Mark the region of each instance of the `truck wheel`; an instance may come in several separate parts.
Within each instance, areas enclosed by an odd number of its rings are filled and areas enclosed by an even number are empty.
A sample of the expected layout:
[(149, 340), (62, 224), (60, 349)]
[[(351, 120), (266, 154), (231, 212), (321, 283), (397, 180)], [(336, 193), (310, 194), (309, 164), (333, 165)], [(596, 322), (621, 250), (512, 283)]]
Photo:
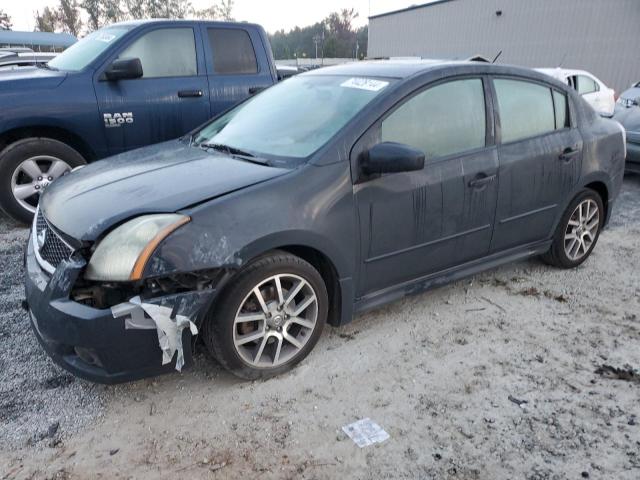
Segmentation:
[(10, 144), (0, 152), (0, 207), (11, 217), (20, 222), (29, 223), (32, 219), (41, 194), (50, 183), (75, 167), (85, 164), (85, 159), (74, 149), (59, 141), (46, 138), (26, 138)]
[(289, 370), (308, 355), (318, 340), (326, 321), (328, 309), (328, 294), (322, 277), (312, 265), (298, 257), (282, 251), (274, 252), (258, 259), (243, 270), (221, 294), (218, 305), (208, 316), (205, 321), (203, 337), (209, 351), (223, 366), (237, 376), (246, 379), (268, 378)]
[(588, 258), (596, 244), (604, 221), (604, 209), (601, 197), (598, 193), (590, 189), (583, 189), (571, 202), (565, 212), (556, 230), (550, 250), (542, 256), (543, 261), (551, 265), (562, 268), (573, 268), (579, 266)]

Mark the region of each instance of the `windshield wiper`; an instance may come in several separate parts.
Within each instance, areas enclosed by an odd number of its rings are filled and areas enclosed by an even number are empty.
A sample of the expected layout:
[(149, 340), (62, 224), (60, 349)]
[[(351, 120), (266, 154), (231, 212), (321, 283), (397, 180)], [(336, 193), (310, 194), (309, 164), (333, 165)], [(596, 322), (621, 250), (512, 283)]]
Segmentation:
[(228, 145), (212, 143), (203, 143), (198, 146), (204, 149), (212, 149), (218, 151), (224, 152), (231, 156), (239, 158), (250, 162), (259, 164), (264, 165), (270, 165), (269, 161), (257, 157), (251, 153)]
[(48, 63), (43, 63), (37, 62), (35, 63), (36, 67), (53, 71), (57, 71), (58, 69), (55, 68), (48, 65)]

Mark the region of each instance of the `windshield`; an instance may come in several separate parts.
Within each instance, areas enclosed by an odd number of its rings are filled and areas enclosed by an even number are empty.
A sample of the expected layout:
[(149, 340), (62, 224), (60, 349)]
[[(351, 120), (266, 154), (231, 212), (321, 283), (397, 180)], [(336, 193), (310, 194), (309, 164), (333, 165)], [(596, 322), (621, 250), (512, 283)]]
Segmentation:
[(90, 34), (67, 49), (47, 64), (54, 69), (66, 71), (81, 71), (103, 52), (115, 41), (124, 35), (132, 27), (125, 27), (119, 26), (101, 29)]
[(361, 110), (394, 80), (389, 79), (381, 80), (368, 78), (321, 75), (304, 75), (291, 78), (269, 89), (245, 102), (212, 122), (195, 135), (194, 144), (222, 145), (256, 155), (270, 155), (278, 157), (307, 157), (324, 145)]

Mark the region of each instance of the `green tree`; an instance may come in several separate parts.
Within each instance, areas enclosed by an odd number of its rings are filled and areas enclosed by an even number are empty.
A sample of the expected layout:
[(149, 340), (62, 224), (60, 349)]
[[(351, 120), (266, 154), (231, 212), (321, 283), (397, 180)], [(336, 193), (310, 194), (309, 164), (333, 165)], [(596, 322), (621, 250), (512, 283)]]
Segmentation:
[(0, 30), (11, 30), (12, 26), (12, 23), (11, 18), (7, 13), (0, 9)]
[(103, 25), (105, 14), (102, 0), (83, 0), (80, 5), (82, 9), (84, 9), (87, 14), (88, 20), (87, 26), (89, 30), (97, 30)]
[(220, 0), (220, 4), (219, 8), (222, 19), (226, 21), (234, 21), (233, 13), (233, 9), (234, 1), (232, 0)]
[(213, 3), (209, 7), (199, 10), (195, 10), (194, 13), (197, 18), (206, 19), (217, 20), (234, 21), (233, 14), (233, 0), (221, 0), (217, 3)]
[(54, 32), (58, 25), (58, 19), (55, 11), (48, 7), (44, 7), (41, 15), (39, 11), (36, 11), (35, 16), (35, 20), (36, 24), (35, 29), (37, 31), (50, 32)]
[(81, 18), (80, 7), (77, 0), (60, 0), (59, 8), (56, 13), (58, 24), (61, 28), (63, 30), (77, 37), (81, 31), (83, 23)]
[(357, 49), (357, 58), (365, 58), (367, 53), (368, 27), (362, 27), (356, 30), (353, 25), (354, 20), (359, 16), (354, 9), (344, 9), (338, 12), (334, 12), (322, 21), (306, 27), (296, 27), (287, 32), (280, 30), (269, 36), (275, 59), (291, 59), (297, 57), (316, 58), (316, 45), (319, 57), (334, 57), (355, 58)]

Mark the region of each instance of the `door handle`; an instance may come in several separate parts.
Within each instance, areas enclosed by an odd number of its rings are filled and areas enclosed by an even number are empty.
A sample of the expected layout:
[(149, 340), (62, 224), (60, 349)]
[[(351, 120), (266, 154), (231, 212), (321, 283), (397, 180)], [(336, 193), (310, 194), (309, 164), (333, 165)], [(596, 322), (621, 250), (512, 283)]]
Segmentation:
[(572, 159), (579, 154), (580, 150), (578, 148), (574, 148), (568, 147), (560, 154), (559, 159), (566, 162), (570, 161)]
[(255, 87), (250, 87), (248, 91), (250, 95), (253, 95), (262, 91), (263, 89), (264, 91), (266, 87), (262, 86), (253, 86)]
[(496, 175), (487, 175), (481, 172), (474, 180), (469, 181), (468, 186), (472, 188), (480, 188), (485, 186), (495, 180)]
[(195, 97), (202, 97), (203, 95), (203, 91), (201, 90), (180, 90), (182, 91), (178, 91), (178, 98)]

